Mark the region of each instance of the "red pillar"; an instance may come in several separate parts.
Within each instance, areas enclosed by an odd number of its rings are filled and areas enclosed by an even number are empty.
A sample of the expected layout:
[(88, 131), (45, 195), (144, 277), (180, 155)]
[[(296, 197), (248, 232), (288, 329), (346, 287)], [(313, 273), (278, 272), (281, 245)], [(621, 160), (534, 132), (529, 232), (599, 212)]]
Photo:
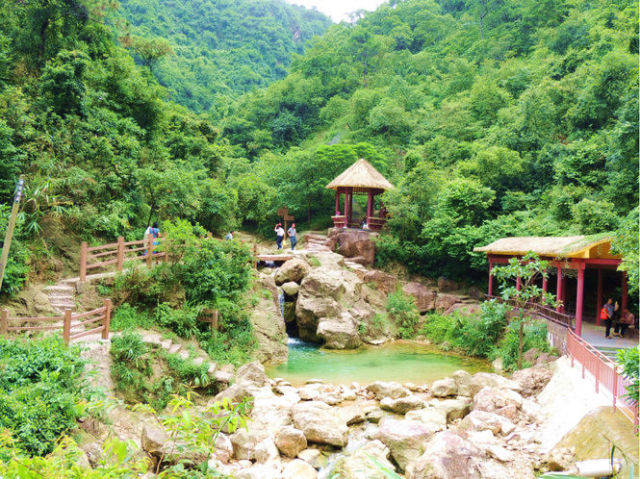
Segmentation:
[(340, 211), (340, 193), (339, 189), (336, 189), (335, 209), (335, 214), (336, 216), (339, 215)]
[(367, 210), (367, 221), (368, 223), (368, 218), (372, 216), (373, 214), (374, 195), (372, 191), (368, 191)]
[(489, 259), (489, 269), (488, 288), (488, 295), (489, 297), (493, 296), (493, 278), (492, 273), (493, 263), (491, 259)]
[(548, 290), (548, 279), (547, 277), (543, 277), (542, 282), (542, 289), (545, 294)]
[(600, 312), (602, 308), (602, 291), (603, 287), (602, 280), (602, 270), (598, 268), (597, 273), (597, 304), (596, 319), (597, 325), (600, 325), (601, 320), (600, 317)]
[(576, 302), (575, 331), (576, 335), (581, 336), (582, 328), (583, 299), (584, 289), (584, 272), (585, 274), (584, 264), (580, 264), (578, 268), (577, 288), (576, 295)]
[(626, 272), (622, 272), (622, 291), (621, 312), (627, 309), (628, 305), (628, 287), (627, 276)]
[(521, 288), (521, 278), (519, 275), (516, 280), (516, 288), (519, 292)]
[(353, 189), (349, 188), (345, 194), (345, 212), (347, 224), (348, 228), (351, 221), (352, 213), (352, 203)]
[(556, 294), (556, 298), (558, 302), (556, 309), (557, 312), (561, 312), (563, 308), (561, 304), (563, 291), (562, 290), (563, 283), (562, 274), (562, 270), (560, 266), (558, 266), (557, 269), (557, 279)]

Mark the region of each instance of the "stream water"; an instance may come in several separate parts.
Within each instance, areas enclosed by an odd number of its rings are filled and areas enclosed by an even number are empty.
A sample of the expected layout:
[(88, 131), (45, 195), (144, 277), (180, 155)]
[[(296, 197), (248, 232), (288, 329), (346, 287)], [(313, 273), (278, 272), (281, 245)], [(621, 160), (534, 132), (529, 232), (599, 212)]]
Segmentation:
[(488, 370), (487, 362), (445, 353), (435, 347), (415, 342), (394, 342), (379, 346), (365, 346), (357, 350), (329, 350), (320, 348), (316, 345), (304, 342), (297, 338), (289, 338), (289, 358), (287, 363), (268, 368), (267, 373), (272, 377), (282, 377), (297, 386), (312, 378), (322, 379), (335, 384), (348, 384), (352, 382), (369, 383), (377, 380), (386, 381), (411, 382), (418, 384), (427, 384), (450, 375), (456, 370), (463, 369), (471, 373)]

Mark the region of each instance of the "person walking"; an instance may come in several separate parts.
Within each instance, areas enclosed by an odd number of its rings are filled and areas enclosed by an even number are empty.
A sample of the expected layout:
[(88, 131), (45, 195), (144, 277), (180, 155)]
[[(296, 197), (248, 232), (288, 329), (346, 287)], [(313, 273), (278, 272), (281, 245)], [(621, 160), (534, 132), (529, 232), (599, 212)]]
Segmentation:
[(628, 309), (624, 309), (621, 314), (620, 323), (620, 337), (624, 337), (624, 332), (625, 334), (626, 329), (635, 323), (635, 317)]
[(229, 231), (225, 237), (225, 240), (229, 241), (233, 240), (233, 231)]
[[(158, 236), (159, 238), (159, 227), (157, 222), (154, 222), (152, 226), (148, 226), (144, 234), (145, 241), (147, 237), (150, 236), (153, 238), (152, 243), (156, 247), (159, 243)], [(146, 251), (145, 249), (145, 256), (148, 252), (147, 249)]]
[(287, 233), (289, 237), (291, 245), (291, 250), (293, 251), (297, 243), (297, 235), (296, 226), (294, 222), (288, 230)]
[(274, 229), (274, 230), (276, 234), (276, 242), (277, 248), (278, 250), (282, 249), (282, 243), (284, 238), (285, 232), (285, 231), (280, 223), (278, 223)]

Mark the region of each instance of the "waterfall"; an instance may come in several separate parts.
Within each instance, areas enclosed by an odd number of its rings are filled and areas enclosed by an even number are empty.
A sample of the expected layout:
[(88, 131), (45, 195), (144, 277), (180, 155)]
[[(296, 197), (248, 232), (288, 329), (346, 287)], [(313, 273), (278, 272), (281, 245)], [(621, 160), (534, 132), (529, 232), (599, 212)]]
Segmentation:
[(280, 288), (278, 288), (278, 300), (281, 314), (281, 318), (282, 318), (284, 322), (284, 310), (285, 296), (284, 291)]

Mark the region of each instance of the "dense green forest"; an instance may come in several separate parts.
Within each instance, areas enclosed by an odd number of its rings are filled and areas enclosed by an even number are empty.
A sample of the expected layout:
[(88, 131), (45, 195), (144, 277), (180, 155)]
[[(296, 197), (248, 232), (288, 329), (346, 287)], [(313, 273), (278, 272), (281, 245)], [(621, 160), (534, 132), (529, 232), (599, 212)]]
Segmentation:
[(224, 113), (233, 99), (240, 94), (268, 84), (285, 76), (293, 55), (301, 53), (309, 39), (324, 32), (331, 23), (327, 17), (317, 11), (286, 3), (282, 0), (178, 0), (169, 2), (156, 0), (122, 0), (114, 22), (118, 27), (117, 32), (129, 43), (140, 60), (147, 62), (150, 45), (157, 56), (149, 66), (160, 84), (168, 88), (174, 101), (197, 112), (213, 110), (215, 114)]
[[(413, 0), (386, 4), (352, 24), (335, 25), (311, 43), (305, 54), (294, 57), (287, 77), (240, 97), (227, 111), (198, 114), (169, 100), (171, 94), (153, 75), (167, 59), (147, 68), (126, 26), (118, 27), (115, 5), (103, 0), (10, 0), (0, 5), (0, 190), (4, 219), (17, 174), (26, 174), (27, 190), (6, 285), (8, 293), (17, 291), (28, 273), (45, 275), (54, 268), (49, 260), (63, 250), (55, 231), (94, 241), (116, 237), (139, 238), (150, 220), (181, 217), (217, 233), (240, 226), (270, 234), (278, 207), (286, 204), (297, 218), (319, 229), (329, 225), (333, 196), (324, 186), (359, 156), (368, 159), (398, 187), (384, 198), (392, 216), (388, 230), (378, 243), (380, 265), (398, 261), (427, 276), (484, 277), (484, 259), (471, 253), (474, 246), (505, 235), (619, 232), (620, 244), (628, 251), (637, 250), (638, 188), (638, 127), (637, 6), (632, 2), (545, 1), (447, 1)], [(152, 47), (175, 5), (169, 2), (170, 11), (136, 27), (137, 35), (150, 30)]]

